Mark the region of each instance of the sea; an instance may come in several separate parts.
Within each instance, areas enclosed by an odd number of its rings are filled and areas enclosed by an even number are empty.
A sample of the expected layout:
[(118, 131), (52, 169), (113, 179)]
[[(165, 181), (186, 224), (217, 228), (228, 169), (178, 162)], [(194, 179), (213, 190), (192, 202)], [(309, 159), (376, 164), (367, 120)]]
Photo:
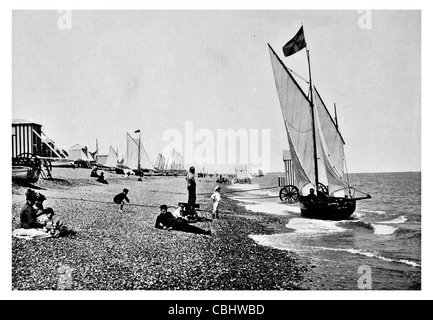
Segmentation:
[[(279, 188), (271, 188), (278, 185), (278, 176), (283, 176), (283, 173), (269, 173), (262, 177), (254, 177), (250, 184), (232, 184), (230, 189), (242, 191), (231, 196), (250, 211), (287, 216), (286, 232), (271, 235), (251, 234), (251, 238), (261, 245), (294, 252), (312, 262), (318, 278), (314, 288), (326, 290), (421, 290), (421, 172), (404, 172), (400, 173), (362, 173), (349, 175), (350, 184), (355, 188), (371, 195), (371, 199), (358, 201), (356, 210), (349, 220), (339, 221), (328, 221), (302, 218), (298, 204), (283, 203), (278, 196)], [(356, 196), (363, 196), (359, 192)]]

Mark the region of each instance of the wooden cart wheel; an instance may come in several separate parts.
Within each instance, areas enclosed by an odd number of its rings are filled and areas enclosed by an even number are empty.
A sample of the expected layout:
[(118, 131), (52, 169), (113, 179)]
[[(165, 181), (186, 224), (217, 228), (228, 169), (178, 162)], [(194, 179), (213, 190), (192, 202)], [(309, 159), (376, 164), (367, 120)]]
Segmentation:
[(321, 183), (319, 183), (318, 186), (318, 191), (319, 191), (327, 195), (329, 195), (329, 191), (328, 187), (327, 187)]
[(298, 201), (299, 193), (299, 191), (297, 187), (291, 185), (281, 188), (280, 191), (279, 196), (281, 201), (289, 202), (290, 203), (294, 203)]

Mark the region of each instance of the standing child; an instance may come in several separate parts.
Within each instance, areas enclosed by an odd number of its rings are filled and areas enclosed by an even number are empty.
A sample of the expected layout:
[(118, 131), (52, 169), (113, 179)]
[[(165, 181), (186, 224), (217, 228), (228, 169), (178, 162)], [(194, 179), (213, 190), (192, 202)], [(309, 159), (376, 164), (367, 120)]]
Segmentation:
[(216, 218), (219, 219), (219, 213), (218, 209), (219, 203), (221, 200), (221, 196), (219, 192), (220, 191), (220, 187), (218, 185), (216, 188), (215, 186), (214, 192), (211, 196), (211, 198), (213, 201), (213, 208), (212, 219)]
[(115, 203), (120, 204), (120, 207), (119, 212), (123, 212), (123, 207), (125, 203), (125, 201), (129, 203), (129, 199), (127, 196), (129, 190), (125, 188), (122, 193), (117, 194), (113, 199)]

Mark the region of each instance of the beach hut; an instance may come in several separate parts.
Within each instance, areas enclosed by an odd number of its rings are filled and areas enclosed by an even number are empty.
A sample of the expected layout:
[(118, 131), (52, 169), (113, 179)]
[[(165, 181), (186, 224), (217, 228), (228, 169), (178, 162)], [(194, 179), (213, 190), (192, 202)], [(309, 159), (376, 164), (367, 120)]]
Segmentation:
[(42, 146), (41, 131), (42, 125), (34, 122), (23, 119), (14, 119), (12, 122), (12, 158), (14, 158), (21, 154), (26, 153), (31, 154), (37, 156), (42, 156)]

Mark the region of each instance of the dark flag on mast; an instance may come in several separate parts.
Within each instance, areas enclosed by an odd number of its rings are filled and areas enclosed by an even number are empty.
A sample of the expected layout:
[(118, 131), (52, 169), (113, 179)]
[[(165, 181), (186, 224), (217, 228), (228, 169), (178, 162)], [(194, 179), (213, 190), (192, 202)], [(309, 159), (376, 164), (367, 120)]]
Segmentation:
[(303, 30), (303, 26), (301, 26), (301, 27), (297, 33), (287, 44), (283, 46), (283, 52), (285, 57), (287, 57), (301, 50), (306, 47), (306, 43)]
[(139, 129), (134, 132), (136, 133), (140, 132), (140, 129)]

